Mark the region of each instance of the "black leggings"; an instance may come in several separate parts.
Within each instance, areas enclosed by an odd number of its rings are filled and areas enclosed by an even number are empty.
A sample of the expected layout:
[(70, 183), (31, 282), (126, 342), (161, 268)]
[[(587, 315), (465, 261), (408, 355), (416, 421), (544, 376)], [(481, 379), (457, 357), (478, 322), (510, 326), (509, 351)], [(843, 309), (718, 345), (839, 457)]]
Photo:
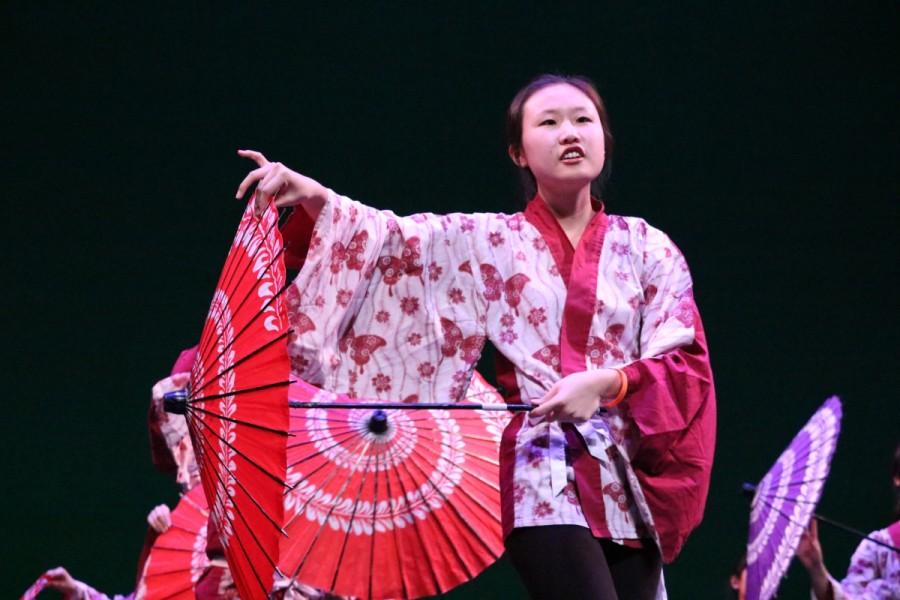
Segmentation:
[(589, 529), (570, 525), (515, 528), (506, 540), (507, 553), (533, 600), (645, 600), (655, 599), (661, 572), (661, 559), (657, 548), (651, 543), (645, 543), (645, 548), (637, 549), (594, 538)]

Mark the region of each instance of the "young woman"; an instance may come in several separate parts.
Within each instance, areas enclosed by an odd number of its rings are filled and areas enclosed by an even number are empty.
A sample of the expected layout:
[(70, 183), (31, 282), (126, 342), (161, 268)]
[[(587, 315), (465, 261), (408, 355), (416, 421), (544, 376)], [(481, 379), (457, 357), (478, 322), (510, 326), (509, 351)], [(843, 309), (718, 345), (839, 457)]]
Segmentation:
[(534, 195), (523, 213), (421, 214), (403, 218), (356, 203), (252, 150), (238, 153), (258, 163), (237, 188), (240, 198), (255, 184), (257, 202), (299, 207), (283, 231), (290, 254), (304, 261), (288, 297), (294, 332), (289, 348), (295, 375), (321, 387), (356, 396), (444, 401), (462, 399), (485, 339), (490, 339), (501, 355), (497, 376), (511, 399), (535, 405), (530, 415), (518, 414), (504, 432), (501, 450), (502, 517), (508, 553), (534, 598), (665, 598), (660, 563), (673, 560), (701, 518), (706, 497), (714, 443), (715, 400), (702, 325), (694, 303), (690, 275), (681, 253), (664, 234), (639, 218), (606, 215), (601, 197), (612, 141), (603, 104), (593, 85), (583, 78), (546, 75), (533, 80), (514, 97), (508, 112), (509, 153)]
[[(825, 566), (823, 552), (817, 533), (817, 522), (814, 517), (800, 542), (796, 555), (809, 573), (813, 597), (817, 600), (838, 600), (862, 598), (875, 598), (887, 600), (900, 598), (900, 553), (865, 538), (858, 546), (852, 556), (845, 578), (839, 582), (830, 574)], [(900, 547), (900, 443), (894, 450), (891, 472), (891, 481), (894, 499), (893, 523), (883, 529), (870, 533), (869, 537), (895, 548)]]

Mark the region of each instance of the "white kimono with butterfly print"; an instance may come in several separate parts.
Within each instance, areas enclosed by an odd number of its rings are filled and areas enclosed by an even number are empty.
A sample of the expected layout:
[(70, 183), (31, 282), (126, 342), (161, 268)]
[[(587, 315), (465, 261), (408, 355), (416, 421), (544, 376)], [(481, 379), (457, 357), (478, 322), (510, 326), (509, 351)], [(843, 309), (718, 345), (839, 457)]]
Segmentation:
[[(514, 384), (522, 403), (540, 397), (567, 372), (634, 364), (625, 371), (637, 390), (666, 375), (655, 361), (668, 352), (696, 342), (690, 276), (679, 252), (666, 236), (637, 218), (597, 216), (602, 226), (592, 260), (576, 252), (571, 266), (573, 287), (594, 281), (593, 288), (580, 291), (580, 308), (571, 313), (572, 296), (553, 250), (558, 242), (543, 201), (537, 197), (523, 214), (423, 214), (402, 218), (331, 193), (306, 240), (286, 239), (287, 249), (309, 243), (305, 261), (287, 296), (294, 332), (289, 348), (294, 374), (319, 387), (359, 397), (427, 402), (462, 400), (485, 339), (489, 339), (513, 366)], [(654, 418), (647, 429), (635, 425), (629, 411), (616, 409), (577, 426), (544, 423), (517, 416), (505, 433), (501, 461), (504, 532), (523, 525), (572, 524), (590, 527), (597, 536), (630, 541), (660, 539), (638, 478), (629, 463), (641, 434), (674, 431), (680, 426)], [(707, 476), (689, 484), (694, 497), (673, 501), (676, 508), (699, 500), (701, 513), (708, 483), (708, 464)], [(585, 335), (565, 332), (564, 321), (576, 313)], [(667, 538), (662, 541), (664, 558), (673, 559), (683, 540), (668, 544), (677, 550), (666, 552)], [(697, 408), (682, 409), (684, 423), (693, 422)], [(653, 415), (667, 410), (654, 399)], [(594, 277), (580, 277), (586, 266)]]

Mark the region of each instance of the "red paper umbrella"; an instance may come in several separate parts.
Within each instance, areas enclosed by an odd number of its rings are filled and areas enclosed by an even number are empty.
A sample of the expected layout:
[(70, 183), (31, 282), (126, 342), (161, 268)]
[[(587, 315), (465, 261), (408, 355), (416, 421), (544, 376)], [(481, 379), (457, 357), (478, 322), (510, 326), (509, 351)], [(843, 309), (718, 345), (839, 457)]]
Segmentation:
[(167, 396), (166, 410), (185, 413), (201, 474), (201, 479), (224, 552), (240, 595), (245, 600), (265, 598), (273, 585), (283, 513), (283, 498), (288, 415), (287, 392), (290, 363), (285, 349), (288, 321), (282, 297), (285, 277), (282, 242), (277, 228), (278, 214), (271, 203), (259, 218), (254, 216), (252, 198), (246, 209), (222, 271), (203, 330), (188, 390)]
[(171, 526), (155, 540), (150, 552), (139, 587), (143, 586), (143, 597), (147, 600), (179, 599), (194, 600), (194, 586), (209, 562), (206, 553), (207, 526), (209, 511), (202, 486), (196, 486), (180, 500), (177, 506), (171, 513)]
[[(285, 528), (290, 536), (282, 541), (280, 569), (287, 577), (342, 595), (363, 598), (415, 598), (442, 593), (475, 577), (503, 553), (500, 511), (498, 457), (501, 434), (510, 417), (506, 411), (433, 409), (415, 410), (418, 404), (395, 409), (371, 407), (349, 408), (292, 408), (287, 475), (288, 491), (285, 497)], [(360, 401), (332, 394), (300, 381), (290, 387), (291, 402), (344, 402), (359, 406)], [(476, 374), (466, 399), (504, 408), (501, 397)]]

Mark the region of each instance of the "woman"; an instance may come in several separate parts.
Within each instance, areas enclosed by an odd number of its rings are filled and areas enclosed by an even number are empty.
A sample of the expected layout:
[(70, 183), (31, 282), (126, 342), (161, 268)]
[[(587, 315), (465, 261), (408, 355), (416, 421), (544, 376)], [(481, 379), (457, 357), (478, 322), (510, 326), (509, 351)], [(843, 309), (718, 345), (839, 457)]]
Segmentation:
[(660, 562), (674, 560), (690, 530), (699, 523), (708, 487), (714, 437), (714, 394), (702, 327), (693, 300), (690, 276), (680, 252), (664, 234), (637, 218), (606, 215), (599, 194), (612, 141), (603, 104), (593, 85), (583, 78), (546, 75), (533, 80), (515, 96), (508, 113), (509, 155), (536, 192), (524, 212), (513, 214), (422, 214), (404, 218), (354, 202), (254, 151), (238, 151), (258, 165), (241, 183), (236, 194), (241, 198), (255, 183), (257, 202), (300, 207), (284, 230), (288, 252), (305, 261), (288, 295), (294, 335), (289, 347), (295, 374), (316, 385), (355, 396), (443, 401), (462, 399), (485, 339), (490, 339), (501, 355), (498, 378), (510, 397), (536, 406), (528, 416), (518, 414), (504, 433), (501, 449), (502, 517), (508, 554), (535, 598), (664, 598)]
[(797, 557), (807, 570), (811, 579), (812, 597), (816, 600), (874, 599), (887, 600), (900, 598), (900, 553), (885, 546), (900, 547), (900, 443), (894, 450), (891, 472), (891, 480), (894, 500), (893, 523), (885, 528), (871, 533), (867, 536), (882, 543), (875, 543), (869, 539), (863, 539), (852, 555), (846, 577), (840, 582), (833, 578), (825, 566), (823, 552), (818, 536), (816, 519), (812, 519), (808, 529), (802, 537), (796, 553)]

